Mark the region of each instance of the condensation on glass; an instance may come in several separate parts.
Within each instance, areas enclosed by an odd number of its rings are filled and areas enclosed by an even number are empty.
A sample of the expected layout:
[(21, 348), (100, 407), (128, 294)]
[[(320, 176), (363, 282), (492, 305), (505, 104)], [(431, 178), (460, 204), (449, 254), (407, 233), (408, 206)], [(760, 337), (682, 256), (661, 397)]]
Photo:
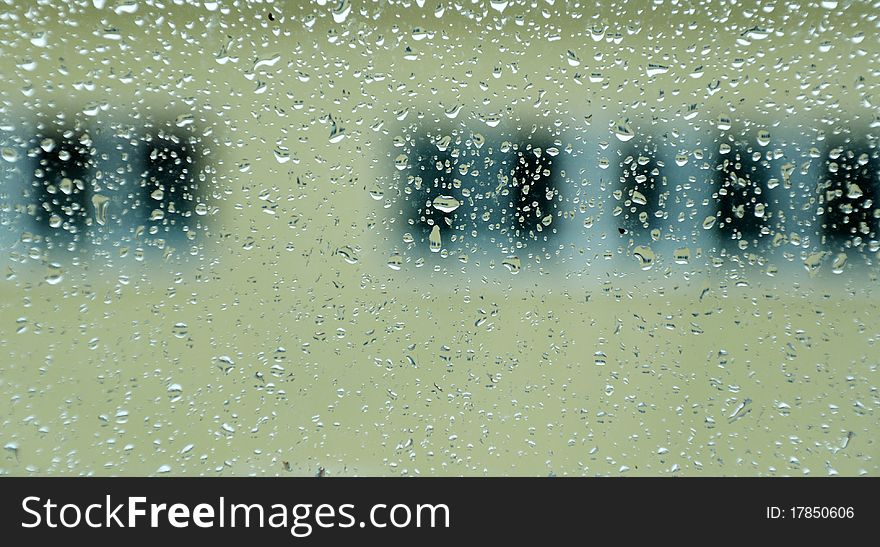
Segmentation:
[(0, 474), (383, 475), (875, 475), (878, 471), (876, 300), (880, 183), (876, 7), (864, 2), (772, 3), (475, 2), (267, 3), (91, 1), (52, 2), (31, 5), (8, 2), (0, 8), (0, 185), (0, 264), (2, 271)]

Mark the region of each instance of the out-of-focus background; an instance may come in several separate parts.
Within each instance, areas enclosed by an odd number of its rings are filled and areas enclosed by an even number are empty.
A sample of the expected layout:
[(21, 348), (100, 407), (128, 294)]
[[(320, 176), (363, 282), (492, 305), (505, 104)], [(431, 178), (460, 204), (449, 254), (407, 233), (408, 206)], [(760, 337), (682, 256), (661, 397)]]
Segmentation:
[(0, 473), (18, 475), (246, 474), (411, 475), (872, 475), (878, 473), (878, 233), (880, 5), (876, 2), (478, 1), (205, 2), (108, 0), (7, 2), (0, 5), (0, 400)]

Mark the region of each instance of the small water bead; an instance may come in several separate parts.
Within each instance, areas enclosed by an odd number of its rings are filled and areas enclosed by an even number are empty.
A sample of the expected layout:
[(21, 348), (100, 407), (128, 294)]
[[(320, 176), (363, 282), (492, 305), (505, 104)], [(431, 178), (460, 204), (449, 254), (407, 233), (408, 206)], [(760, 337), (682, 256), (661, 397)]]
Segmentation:
[(808, 256), (803, 260), (803, 264), (805, 268), (810, 274), (814, 274), (821, 266), (824, 259), (828, 251), (818, 251), (813, 253)]
[(653, 250), (649, 246), (638, 245), (633, 251), (633, 256), (637, 259), (642, 270), (650, 270), (654, 265), (656, 256)]
[(432, 200), (432, 207), (444, 213), (450, 213), (456, 210), (462, 203), (452, 196), (442, 195)]
[(349, 0), (340, 0), (336, 6), (331, 12), (335, 23), (339, 24), (344, 22), (350, 13), (351, 9), (351, 5)]
[(347, 263), (352, 264), (356, 264), (359, 259), (357, 253), (353, 247), (349, 246), (343, 246), (336, 251)]
[(844, 253), (839, 253), (832, 262), (832, 272), (835, 274), (839, 274), (843, 273), (845, 267), (848, 259), (847, 255)]
[(497, 127), (500, 123), (502, 119), (500, 115), (496, 114), (490, 114), (485, 117), (484, 122), (491, 128)]
[(12, 163), (16, 162), (19, 157), (18, 151), (16, 149), (9, 147), (3, 147), (0, 151), (0, 157), (7, 162)]
[(429, 235), (429, 250), (434, 253), (439, 252), (442, 246), (441, 232), (439, 226), (435, 225), (432, 229)]
[(506, 258), (502, 261), (502, 265), (512, 274), (516, 274), (520, 272), (521, 266), (521, 262), (519, 258), (515, 256)]
[(681, 247), (683, 248), (678, 248), (673, 251), (673, 259), (675, 263), (681, 265), (689, 263), (691, 252), (688, 247)]
[(462, 108), (462, 104), (455, 104), (443, 110), (447, 118), (451, 119), (455, 119), (459, 114)]
[(283, 164), (290, 161), (290, 153), (288, 147), (278, 145), (273, 151), (273, 154), (276, 160), (279, 164)]
[(849, 183), (847, 190), (847, 198), (852, 199), (857, 199), (863, 196), (865, 194), (860, 187), (855, 183)]
[(435, 145), (440, 152), (445, 152), (448, 148), (452, 141), (452, 137), (448, 135), (444, 135), (435, 141)]
[(632, 139), (635, 135), (629, 121), (623, 120), (615, 124), (613, 131), (615, 136), (622, 142), (626, 142)]
[(48, 284), (52, 285), (56, 285), (62, 281), (64, 273), (63, 269), (61, 265), (57, 263), (49, 263), (47, 274), (45, 280)]
[(505, 10), (509, 3), (509, 0), (490, 0), (490, 6), (495, 10), (501, 13)]
[(665, 65), (657, 64), (653, 63), (649, 63), (646, 70), (647, 76), (652, 77), (658, 75), (663, 74), (669, 71), (669, 67)]
[(94, 194), (92, 197), (92, 202), (95, 213), (95, 219), (96, 223), (102, 226), (107, 224), (107, 213), (110, 200), (107, 196), (99, 194)]
[(403, 260), (402, 256), (397, 252), (392, 253), (387, 262), (388, 267), (393, 270), (398, 271), (402, 268)]

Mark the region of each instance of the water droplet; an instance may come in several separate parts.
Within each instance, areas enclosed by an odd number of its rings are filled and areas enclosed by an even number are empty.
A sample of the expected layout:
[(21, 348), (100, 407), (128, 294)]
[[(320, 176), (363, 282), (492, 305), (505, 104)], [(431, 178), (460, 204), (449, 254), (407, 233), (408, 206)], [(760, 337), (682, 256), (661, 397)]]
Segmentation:
[(4, 445), (4, 449), (12, 453), (13, 453), (17, 458), (20, 445), (16, 442), (13, 441), (9, 442)]
[(649, 270), (653, 267), (655, 260), (655, 253), (650, 247), (641, 245), (634, 248), (633, 254), (638, 261), (642, 270)]
[(333, 9), (332, 14), (335, 23), (339, 24), (344, 22), (350, 13), (351, 11), (351, 5), (349, 0), (340, 0), (335, 8)]
[(429, 235), (429, 248), (431, 252), (439, 252), (442, 246), (442, 242), (441, 237), (440, 228), (438, 225), (434, 225)]
[(290, 159), (289, 149), (285, 146), (278, 145), (273, 151), (274, 156), (276, 160), (279, 164), (287, 163)]
[(864, 194), (861, 188), (855, 183), (849, 183), (847, 190), (847, 197), (850, 199), (857, 199), (863, 196)]
[(449, 118), (452, 119), (456, 118), (459, 114), (461, 110), (462, 106), (461, 104), (454, 104), (444, 110), (444, 114)]
[(770, 32), (766, 29), (757, 26), (747, 30), (744, 34), (745, 37), (750, 40), (764, 40), (769, 36)]
[(711, 229), (715, 224), (716, 222), (716, 218), (713, 214), (713, 216), (708, 216), (704, 219), (702, 223), (702, 227), (707, 230)]
[(350, 264), (355, 264), (358, 262), (358, 258), (357, 254), (354, 249), (350, 246), (343, 246), (336, 251), (341, 256), (342, 256), (345, 261)]
[(106, 225), (108, 206), (109, 208), (109, 198), (101, 194), (94, 194), (92, 197), (92, 202), (95, 213), (95, 221), (100, 225)]
[(18, 160), (19, 156), (18, 152), (13, 148), (7, 147), (3, 147), (0, 151), (0, 156), (6, 161), (12, 163)]
[(502, 265), (507, 268), (510, 273), (515, 275), (520, 272), (521, 267), (521, 263), (520, 259), (516, 256), (506, 258), (502, 261)]
[(450, 213), (456, 210), (461, 204), (458, 200), (451, 196), (443, 195), (433, 199), (432, 204), (433, 207), (438, 210), (445, 213)]
[(834, 274), (841, 274), (844, 270), (848, 258), (845, 253), (839, 253), (835, 258), (832, 263), (831, 267)]
[(346, 134), (344, 128), (340, 126), (334, 121), (332, 121), (331, 129), (329, 137), (329, 141), (332, 145), (338, 143), (345, 138)]
[(615, 135), (620, 141), (625, 142), (630, 140), (634, 137), (634, 133), (630, 124), (628, 120), (622, 120), (615, 124), (613, 131)]
[(393, 252), (390, 256), (387, 262), (387, 266), (391, 269), (397, 271), (401, 269), (403, 262), (403, 257), (397, 252)]
[(766, 146), (770, 143), (771, 137), (769, 130), (759, 130), (757, 134), (757, 141), (760, 146)]
[(60, 181), (59, 185), (59, 189), (66, 195), (72, 195), (75, 184), (70, 178), (65, 177)]
[(672, 258), (676, 264), (686, 264), (690, 262), (691, 256), (691, 252), (690, 248), (686, 247), (681, 247), (672, 252)]
[(194, 124), (194, 116), (191, 114), (183, 114), (178, 116), (175, 120), (175, 125), (178, 127), (183, 127)]
[(451, 136), (445, 135), (440, 138), (436, 140), (435, 144), (439, 151), (444, 152), (447, 150), (452, 141)]
[(662, 74), (668, 72), (669, 68), (668, 66), (654, 63), (648, 63), (646, 71), (648, 76), (651, 77)]
[(813, 274), (821, 267), (823, 259), (824, 259), (828, 251), (818, 251), (811, 254), (803, 260), (803, 264), (807, 271), (811, 274)]
[(501, 14), (505, 10), (509, 3), (509, 0), (490, 0), (490, 6)]
[(63, 270), (60, 264), (56, 263), (51, 263), (48, 267), (47, 275), (45, 278), (46, 282), (51, 285), (56, 285), (63, 280)]
[(217, 367), (225, 373), (230, 372), (234, 368), (235, 364), (234, 360), (230, 356), (226, 355), (223, 355), (215, 357), (215, 363)]

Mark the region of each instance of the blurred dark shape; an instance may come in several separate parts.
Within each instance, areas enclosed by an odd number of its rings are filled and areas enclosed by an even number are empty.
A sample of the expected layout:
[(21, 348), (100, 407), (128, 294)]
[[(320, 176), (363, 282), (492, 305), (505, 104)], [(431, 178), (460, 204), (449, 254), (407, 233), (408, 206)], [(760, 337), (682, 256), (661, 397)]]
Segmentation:
[(62, 244), (66, 244), (77, 238), (83, 231), (89, 216), (89, 194), (90, 150), (81, 135), (75, 131), (45, 131), (32, 139), (29, 156), (33, 170), (26, 170), (25, 176), (32, 174), (27, 199), (34, 205), (32, 221), (34, 231), (46, 237), (47, 241)]
[[(619, 202), (623, 210), (618, 219), (618, 230), (623, 229), (621, 236), (625, 234), (637, 239), (649, 237), (651, 231), (662, 227), (663, 219), (656, 214), (665, 210), (664, 195), (666, 191), (665, 163), (659, 158), (657, 144), (650, 137), (644, 140), (628, 143), (620, 149), (620, 188), (622, 195)], [(644, 221), (640, 218), (644, 212)]]
[(556, 214), (561, 198), (560, 169), (554, 161), (555, 157), (548, 154), (547, 149), (554, 146), (552, 141), (532, 138), (521, 142), (514, 149), (512, 176), (510, 183), (509, 199), (504, 201), (511, 207), (511, 221), (513, 236), (519, 241), (525, 243), (532, 240), (546, 240), (556, 234)]
[(196, 146), (187, 131), (173, 132), (160, 131), (156, 134), (145, 134), (141, 148), (142, 173), (141, 189), (142, 218), (147, 225), (160, 227), (160, 232), (164, 232), (166, 237), (170, 235), (182, 235), (189, 218), (193, 216), (198, 200), (198, 186), (199, 154)]
[(732, 242), (740, 240), (756, 241), (761, 237), (770, 212), (767, 202), (768, 182), (771, 177), (771, 167), (767, 161), (750, 147), (741, 142), (734, 142), (730, 151), (720, 156), (716, 175), (717, 195), (717, 225), (722, 242)]
[(497, 203), (492, 197), (496, 187), (498, 153), (488, 144), (475, 145), (463, 139), (421, 133), (416, 137), (408, 155), (408, 167), (402, 174), (400, 188), (402, 194), (401, 207), (404, 222), (403, 229), (411, 232), (420, 249), (428, 249), (427, 239), (434, 226), (438, 227), (444, 241), (449, 241), (447, 234), (456, 233), (467, 239), (487, 237), (489, 232), (499, 229), (500, 210)]
[(862, 139), (854, 142), (849, 140), (829, 144), (829, 153), (824, 165), (825, 169), (819, 184), (819, 205), (823, 211), (819, 221), (824, 237), (824, 244), (834, 250), (857, 246), (855, 238), (860, 238), (864, 241), (877, 238), (878, 226), (877, 212), (878, 180), (880, 176), (880, 156), (876, 147)]

